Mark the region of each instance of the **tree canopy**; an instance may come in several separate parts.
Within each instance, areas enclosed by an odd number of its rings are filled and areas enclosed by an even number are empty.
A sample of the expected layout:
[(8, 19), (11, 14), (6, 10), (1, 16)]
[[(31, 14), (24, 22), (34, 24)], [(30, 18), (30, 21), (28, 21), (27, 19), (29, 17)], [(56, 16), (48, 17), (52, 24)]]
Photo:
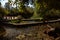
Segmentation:
[[(31, 18), (32, 16), (35, 16), (36, 17), (38, 16), (39, 18), (42, 17), (42, 18), (45, 18), (45, 16), (47, 16), (47, 15), (53, 15), (51, 14), (51, 10), (54, 10), (54, 12), (55, 12), (54, 15), (57, 13), (55, 11), (57, 10), (60, 10), (60, 0), (15, 0), (14, 2), (13, 0), (8, 0), (8, 5), (6, 3), (5, 8), (2, 9), (6, 11), (6, 10), (10, 10), (6, 12), (6, 15), (7, 13), (10, 13), (10, 14), (17, 14), (17, 15), (21, 15), (22, 17), (24, 17), (24, 18)], [(33, 5), (33, 8), (28, 6), (30, 4), (30, 5)], [(14, 6), (15, 5), (16, 7), (15, 8), (14, 7), (12, 7), (12, 5)], [(0, 12), (3, 13), (2, 10)], [(0, 6), (1, 6), (1, 3), (0, 3)], [(6, 6), (8, 9), (6, 9)], [(0, 7), (1, 9), (2, 7)], [(38, 15), (36, 16), (36, 15)], [(4, 12), (5, 13), (5, 12)], [(59, 14), (59, 13), (58, 14)]]

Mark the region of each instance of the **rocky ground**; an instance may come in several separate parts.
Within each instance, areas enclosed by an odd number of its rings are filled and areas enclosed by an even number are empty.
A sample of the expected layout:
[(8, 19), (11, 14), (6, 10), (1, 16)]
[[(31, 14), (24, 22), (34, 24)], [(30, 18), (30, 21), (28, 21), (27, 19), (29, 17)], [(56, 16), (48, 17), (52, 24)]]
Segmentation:
[[(47, 26), (45, 25), (40, 25), (36, 26), (31, 26), (23, 28), (15, 28), (7, 27), (3, 27), (6, 29), (6, 33), (3, 38), (0, 39), (7, 40), (58, 40), (58, 38), (54, 39), (55, 38), (48, 36), (50, 35), (45, 34), (44, 31), (46, 30)], [(60, 24), (58, 23), (54, 24), (49, 24), (47, 25), (52, 25), (54, 27), (55, 24), (55, 27), (58, 27), (56, 25)]]

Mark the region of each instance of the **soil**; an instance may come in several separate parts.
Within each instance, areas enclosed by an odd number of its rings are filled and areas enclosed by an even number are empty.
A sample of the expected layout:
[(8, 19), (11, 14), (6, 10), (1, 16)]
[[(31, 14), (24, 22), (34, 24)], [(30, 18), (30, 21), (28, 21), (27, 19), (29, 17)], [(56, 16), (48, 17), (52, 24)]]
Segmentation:
[[(45, 31), (48, 27), (45, 25), (38, 25), (36, 26), (31, 26), (27, 27), (27, 26), (24, 28), (25, 27), (21, 28), (16, 27), (18, 28), (14, 27), (16, 28), (10, 27), (4, 27), (6, 31), (6, 34), (1, 38), (0, 36), (0, 39), (7, 40), (59, 40), (60, 38), (60, 37), (54, 38), (53, 36), (49, 36), (49, 35), (44, 33)], [(57, 23), (53, 23), (55, 24), (47, 24), (50, 25), (54, 28), (56, 28), (58, 26)], [(59, 24), (60, 24), (59, 22), (58, 25)], [(54, 27), (54, 25), (55, 25), (55, 26)], [(59, 26), (60, 26), (60, 25), (59, 25)]]

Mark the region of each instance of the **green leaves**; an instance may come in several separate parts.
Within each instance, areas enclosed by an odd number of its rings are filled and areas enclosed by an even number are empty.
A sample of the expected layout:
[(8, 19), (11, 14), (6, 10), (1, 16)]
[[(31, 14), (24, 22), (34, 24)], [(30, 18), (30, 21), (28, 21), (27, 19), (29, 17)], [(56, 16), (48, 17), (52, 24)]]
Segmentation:
[(9, 11), (1, 7), (0, 8), (0, 15), (3, 16), (9, 14)]
[[(8, 0), (8, 3), (11, 5), (16, 5), (16, 8), (13, 8), (9, 11), (11, 12), (9, 12), (4, 9), (3, 8), (4, 12), (4, 13), (8, 14), (8, 13), (13, 14), (11, 13), (16, 14), (23, 16), (25, 18), (29, 18), (33, 16), (37, 17), (38, 18), (42, 18), (40, 17), (44, 18), (45, 18), (45, 17), (47, 14), (50, 15), (49, 11), (52, 9), (59, 9), (60, 11), (60, 1), (58, 0), (16, 0), (13, 2), (12, 0)], [(30, 8), (29, 9), (28, 4), (31, 3), (34, 5), (34, 8)], [(1, 9), (1, 13), (3, 13), (2, 11)], [(8, 9), (9, 9), (9, 8), (8, 7)], [(33, 9), (34, 9), (34, 10), (33, 11)], [(35, 15), (33, 15), (33, 14), (34, 14)], [(51, 13), (51, 15), (52, 15), (52, 14)]]

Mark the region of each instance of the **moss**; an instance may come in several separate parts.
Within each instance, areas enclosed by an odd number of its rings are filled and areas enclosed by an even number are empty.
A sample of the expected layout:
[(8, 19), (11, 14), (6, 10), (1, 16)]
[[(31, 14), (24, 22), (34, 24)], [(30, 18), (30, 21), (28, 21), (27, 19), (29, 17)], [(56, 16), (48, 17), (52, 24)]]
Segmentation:
[(22, 21), (20, 20), (12, 20), (8, 22), (15, 23), (20, 23)]

